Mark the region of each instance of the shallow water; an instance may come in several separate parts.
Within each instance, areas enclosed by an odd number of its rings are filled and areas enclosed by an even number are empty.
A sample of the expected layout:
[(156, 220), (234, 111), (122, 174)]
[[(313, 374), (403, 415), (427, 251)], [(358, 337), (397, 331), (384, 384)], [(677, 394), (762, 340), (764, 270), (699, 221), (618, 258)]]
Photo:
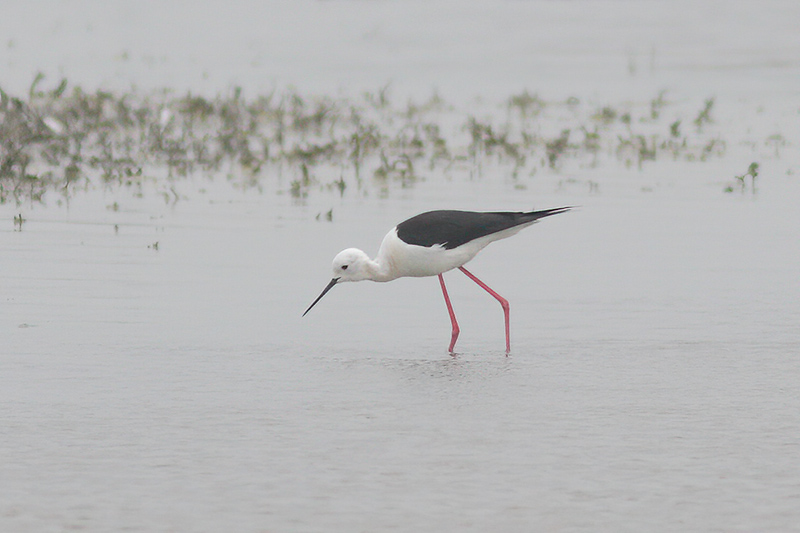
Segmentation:
[[(767, 110), (746, 128), (722, 98), (716, 120), (731, 126), (729, 154), (723, 160), (701, 164), (661, 161), (639, 170), (589, 167), (568, 175), (539, 173), (520, 189), (501, 179), (430, 179), (387, 196), (320, 193), (300, 202), (267, 187), (263, 194), (234, 192), (222, 184), (186, 184), (186, 199), (166, 206), (157, 195), (131, 199), (124, 191), (96, 191), (74, 198), (68, 206), (0, 206), (0, 465), (0, 531), (88, 530), (179, 531), (791, 531), (800, 523), (800, 283), (800, 193), (793, 137), (781, 156), (755, 154), (743, 141), (790, 129), (797, 95), (774, 100), (769, 95), (786, 94), (787, 71), (779, 67), (740, 91)], [(455, 357), (447, 353), (450, 322), (435, 277), (337, 286), (303, 319), (300, 315), (329, 280), (331, 257), (345, 247), (358, 246), (373, 255), (386, 231), (402, 219), (430, 208), (527, 209), (579, 204), (580, 209), (548, 219), (490, 247), (470, 264), (470, 270), (511, 301), (512, 354), (505, 356), (502, 313), (496, 302), (457, 271), (446, 276), (462, 331)], [(758, 193), (722, 193), (723, 186), (757, 156), (762, 168)], [(748, 72), (734, 69), (688, 83), (689, 98), (707, 97), (706, 88), (746, 78)], [(365, 4), (343, 2), (364, 34), (391, 43), (372, 14), (356, 18)], [(745, 23), (728, 13), (717, 30), (721, 44), (704, 50), (712, 60), (726, 55), (727, 32)], [(632, 92), (670, 77), (659, 70), (649, 82), (623, 77), (596, 82), (604, 90), (623, 85)], [(687, 52), (663, 30), (664, 54), (677, 59)], [(547, 9), (570, 21), (575, 3), (546, 2)], [(131, 64), (119, 63), (119, 81), (143, 68), (134, 52)], [(591, 86), (593, 78), (567, 67), (553, 87), (574, 77)], [(502, 20), (537, 3), (511, 3)], [(155, 64), (142, 77), (157, 80), (166, 68)], [(316, 73), (315, 83), (334, 85), (342, 80)], [(604, 57), (625, 64), (624, 46)], [(791, 45), (795, 29), (770, 38)], [(65, 65), (93, 71), (69, 54)], [(457, 85), (464, 71), (454, 67), (448, 82)], [(564, 45), (582, 64), (593, 59)], [(419, 61), (403, 47), (408, 70)], [(314, 219), (333, 208), (333, 223)], [(26, 220), (19, 229), (11, 220), (20, 211)], [(677, 83), (692, 77), (680, 67)], [(633, 22), (648, 15), (633, 9)]]
[[(632, 200), (585, 196), (582, 209), (544, 221), (509, 240), (491, 245), (471, 269), (512, 301), (512, 355), (503, 355), (502, 313), (494, 301), (457, 272), (447, 276), (463, 332), (454, 358), (446, 353), (450, 325), (435, 278), (337, 286), (305, 319), (299, 315), (327, 280), (330, 256), (348, 244), (374, 251), (385, 229), (419, 203), (412, 199), (346, 206), (334, 223), (316, 222), (303, 209), (259, 196), (221, 204), (184, 203), (153, 220), (143, 213), (124, 213), (117, 233), (111, 224), (69, 220), (71, 212), (47, 210), (50, 221), (28, 220), (21, 232), (3, 231), (2, 390), (3, 522), (15, 531), (61, 528), (159, 530), (530, 530), (708, 530), (786, 530), (797, 521), (798, 467), (800, 303), (797, 282), (799, 228), (782, 224), (794, 213), (792, 203), (780, 198), (734, 199), (715, 191), (704, 198), (676, 198), (657, 193)], [(481, 184), (461, 190), (466, 197), (487, 196)], [(545, 205), (565, 204), (560, 194), (549, 194)]]

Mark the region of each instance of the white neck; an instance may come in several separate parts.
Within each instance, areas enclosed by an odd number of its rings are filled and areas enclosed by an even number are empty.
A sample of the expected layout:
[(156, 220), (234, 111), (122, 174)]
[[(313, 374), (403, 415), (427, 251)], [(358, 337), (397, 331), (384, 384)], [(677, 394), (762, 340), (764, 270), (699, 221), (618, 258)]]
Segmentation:
[(375, 260), (370, 259), (364, 264), (367, 275), (367, 279), (378, 282), (387, 282), (396, 279), (398, 276), (394, 274), (388, 261), (387, 261), (379, 255)]

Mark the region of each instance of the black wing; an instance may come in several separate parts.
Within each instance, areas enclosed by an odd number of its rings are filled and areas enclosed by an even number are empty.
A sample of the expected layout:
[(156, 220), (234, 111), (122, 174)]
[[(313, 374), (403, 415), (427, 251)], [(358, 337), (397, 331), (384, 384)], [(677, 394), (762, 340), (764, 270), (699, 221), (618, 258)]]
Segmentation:
[(452, 249), (475, 239), (502, 231), (522, 224), (529, 223), (548, 216), (568, 211), (571, 207), (563, 207), (546, 210), (527, 212), (478, 212), (447, 210), (430, 211), (411, 218), (397, 225), (398, 238), (409, 244), (427, 247), (435, 245), (443, 245), (445, 249)]

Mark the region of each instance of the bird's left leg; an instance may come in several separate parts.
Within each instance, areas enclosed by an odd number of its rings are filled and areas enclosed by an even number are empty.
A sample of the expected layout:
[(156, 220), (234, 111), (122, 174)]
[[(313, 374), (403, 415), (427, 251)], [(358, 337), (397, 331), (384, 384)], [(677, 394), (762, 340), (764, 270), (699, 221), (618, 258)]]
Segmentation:
[(457, 339), (459, 335), (460, 330), (447, 292), (442, 274), (439, 274), (438, 276), (448, 311), (450, 316), (452, 327), (451, 340), (448, 350), (452, 354)]
[(510, 309), (508, 301), (471, 273), (462, 266), (458, 268), (466, 275), (495, 298), (501, 305), (503, 309), (505, 321), (506, 349), (506, 353), (510, 353)]

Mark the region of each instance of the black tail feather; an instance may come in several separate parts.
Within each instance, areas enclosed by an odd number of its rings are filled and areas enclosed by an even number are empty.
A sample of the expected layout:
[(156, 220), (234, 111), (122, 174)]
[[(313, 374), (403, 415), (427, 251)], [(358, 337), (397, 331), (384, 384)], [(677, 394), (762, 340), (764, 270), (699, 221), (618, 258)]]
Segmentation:
[(555, 208), (545, 210), (537, 211), (526, 212), (521, 214), (523, 218), (527, 221), (533, 221), (549, 216), (563, 213), (571, 210), (575, 208), (575, 206), (567, 206), (563, 207)]

